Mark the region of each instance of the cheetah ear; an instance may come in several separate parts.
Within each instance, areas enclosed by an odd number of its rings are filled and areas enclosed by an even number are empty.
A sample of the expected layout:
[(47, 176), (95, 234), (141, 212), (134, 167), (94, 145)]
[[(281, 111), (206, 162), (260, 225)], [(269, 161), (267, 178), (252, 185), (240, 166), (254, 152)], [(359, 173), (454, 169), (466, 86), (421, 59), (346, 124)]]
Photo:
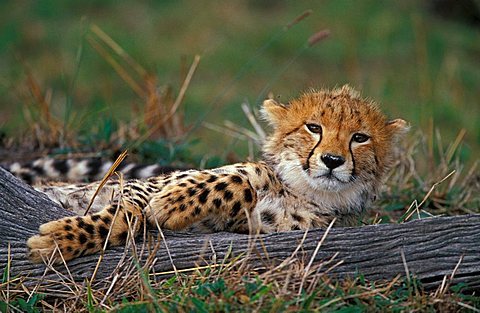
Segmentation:
[(261, 110), (263, 118), (270, 124), (274, 126), (278, 125), (281, 122), (286, 118), (288, 109), (286, 105), (279, 103), (272, 99), (268, 99), (263, 102), (262, 110), (261, 108)]
[(387, 122), (386, 125), (387, 128), (390, 132), (395, 141), (400, 139), (409, 131), (410, 127), (406, 121), (402, 119), (395, 119)]

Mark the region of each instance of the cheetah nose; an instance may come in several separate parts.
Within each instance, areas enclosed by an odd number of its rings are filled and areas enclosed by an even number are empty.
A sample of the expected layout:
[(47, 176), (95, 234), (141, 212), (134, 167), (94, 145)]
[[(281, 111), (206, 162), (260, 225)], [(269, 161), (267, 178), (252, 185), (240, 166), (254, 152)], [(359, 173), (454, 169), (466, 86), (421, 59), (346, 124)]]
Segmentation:
[(321, 159), (326, 166), (331, 170), (332, 170), (340, 166), (345, 163), (345, 158), (341, 156), (337, 155), (329, 154), (328, 153), (321, 156)]

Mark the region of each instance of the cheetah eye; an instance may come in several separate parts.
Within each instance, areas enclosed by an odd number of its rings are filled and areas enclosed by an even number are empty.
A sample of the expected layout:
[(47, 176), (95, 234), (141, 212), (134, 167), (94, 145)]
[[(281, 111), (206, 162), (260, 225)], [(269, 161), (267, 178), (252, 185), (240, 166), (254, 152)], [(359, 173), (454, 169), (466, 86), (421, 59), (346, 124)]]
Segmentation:
[(369, 140), (370, 138), (369, 136), (361, 133), (355, 133), (352, 138), (353, 141), (357, 143), (363, 143)]
[(322, 131), (322, 130), (321, 126), (316, 124), (313, 124), (309, 123), (311, 124), (306, 124), (307, 129), (311, 132), (316, 134), (320, 134)]

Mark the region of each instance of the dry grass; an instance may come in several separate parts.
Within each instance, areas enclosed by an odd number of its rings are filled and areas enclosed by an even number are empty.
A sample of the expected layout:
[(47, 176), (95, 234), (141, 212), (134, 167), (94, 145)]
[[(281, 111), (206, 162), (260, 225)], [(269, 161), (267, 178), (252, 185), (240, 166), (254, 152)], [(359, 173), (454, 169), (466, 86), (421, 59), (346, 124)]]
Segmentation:
[[(158, 77), (145, 69), (137, 62), (119, 45), (96, 25), (92, 25), (86, 35), (86, 40), (94, 49), (113, 69), (126, 84), (138, 97), (142, 104), (141, 112), (133, 105), (131, 109), (131, 116), (127, 122), (120, 122), (118, 127), (110, 134), (102, 137), (109, 137), (108, 141), (95, 143), (98, 149), (104, 151), (109, 150), (114, 151), (139, 148), (146, 140), (168, 139), (173, 142), (183, 141), (189, 128), (184, 124), (184, 116), (182, 105), (189, 86), (200, 60), (200, 56), (195, 56), (190, 68), (183, 78), (178, 94), (174, 95), (173, 88), (167, 84), (159, 87)], [(82, 124), (89, 120), (89, 113), (80, 117), (78, 111), (68, 117), (53, 109), (51, 88), (44, 90), (26, 64), (22, 64), (26, 74), (26, 81), (21, 97), (26, 105), (23, 110), (26, 124), (31, 126), (26, 132), (14, 140), (4, 140), (3, 144), (9, 150), (34, 151), (33, 157), (43, 156), (57, 149), (64, 149), (77, 152), (68, 154), (71, 157), (83, 157), (98, 156), (98, 153), (78, 152), (83, 144), (78, 140), (83, 137), (80, 132)], [(9, 161), (9, 155), (7, 150), (2, 157), (5, 161)], [(12, 153), (11, 159), (17, 160), (18, 155)], [(98, 131), (98, 120), (92, 127)]]
[[(134, 240), (129, 240), (122, 258), (108, 279), (99, 281), (94, 277), (79, 284), (70, 276), (63, 276), (64, 291), (52, 290), (46, 293), (38, 293), (35, 287), (24, 285), (24, 277), (11, 277), (8, 264), (0, 286), (0, 309), (34, 312), (38, 310), (64, 311), (135, 310), (177, 312), (194, 311), (331, 311), (350, 308), (378, 311), (437, 311), (453, 312), (465, 310), (479, 311), (479, 300), (455, 292), (447, 282), (434, 291), (426, 291), (413, 279), (396, 278), (385, 282), (368, 282), (360, 274), (356, 279), (340, 281), (332, 280), (328, 273), (342, 261), (334, 258), (314, 263), (302, 254), (301, 242), (292, 255), (279, 264), (272, 264), (266, 256), (263, 268), (252, 268), (248, 259), (259, 256), (253, 251), (248, 251), (243, 255), (216, 260), (209, 266), (158, 273), (153, 270), (155, 255), (164, 239), (160, 229), (156, 242), (144, 231), (144, 244), (137, 246)], [(438, 131), (432, 129), (429, 135), (418, 133), (412, 135), (398, 152), (398, 161), (388, 179), (379, 201), (375, 204), (366, 223), (401, 222), (421, 217), (472, 213), (480, 213), (480, 178), (477, 159), (467, 168), (460, 159), (461, 143), (466, 132), (460, 131), (455, 141), (445, 146)], [(147, 140), (162, 138), (181, 139), (189, 129), (183, 122), (182, 102), (200, 58), (195, 58), (185, 76), (178, 95), (174, 96), (171, 87), (158, 88), (158, 78), (147, 71), (134, 60), (111, 38), (95, 25), (88, 31), (87, 40), (91, 45), (137, 95), (144, 105), (141, 117), (132, 118), (128, 124), (122, 124), (111, 137), (112, 141), (98, 148), (104, 149), (114, 144), (130, 142), (132, 147), (137, 147)], [(43, 91), (33, 74), (28, 73), (29, 105), (24, 115), (32, 128), (29, 136), (22, 139), (28, 145), (42, 149), (54, 147), (77, 147), (79, 143), (73, 120), (64, 121), (51, 111), (51, 91)], [(258, 113), (247, 103), (243, 103), (242, 109), (251, 125), (251, 130), (226, 120), (223, 126), (204, 123), (204, 126), (247, 142), (249, 149), (249, 157), (253, 159), (257, 153), (266, 133), (258, 119)], [(310, 46), (325, 38), (327, 32), (319, 32), (309, 39)], [(142, 259), (145, 250), (149, 256)]]

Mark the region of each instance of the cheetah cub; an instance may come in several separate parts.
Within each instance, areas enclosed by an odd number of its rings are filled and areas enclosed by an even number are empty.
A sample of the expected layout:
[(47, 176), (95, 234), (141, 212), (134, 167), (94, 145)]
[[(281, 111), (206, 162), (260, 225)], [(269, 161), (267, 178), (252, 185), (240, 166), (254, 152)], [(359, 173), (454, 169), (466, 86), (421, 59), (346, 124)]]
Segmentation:
[[(173, 230), (187, 229), (191, 231), (213, 232), (224, 231), (246, 233), (267, 233), (327, 226), (335, 217), (337, 226), (355, 225), (364, 211), (375, 197), (382, 183), (382, 179), (393, 162), (393, 150), (398, 141), (407, 130), (407, 124), (403, 119), (387, 120), (373, 101), (362, 99), (358, 93), (348, 86), (329, 91), (325, 90), (308, 92), (287, 104), (281, 104), (271, 99), (264, 101), (262, 111), (265, 119), (273, 128), (273, 132), (264, 143), (262, 161), (240, 163), (209, 170), (197, 170), (179, 171), (142, 180), (129, 180), (122, 183), (112, 181), (102, 188), (89, 215), (74, 217), (68, 217), (41, 225), (38, 234), (30, 238), (27, 243), (31, 260), (39, 262), (55, 253), (56, 260), (60, 261), (59, 252), (65, 260), (100, 251), (106, 242), (111, 246), (124, 244), (128, 236), (135, 236), (147, 222), (150, 226)], [(78, 215), (84, 213), (85, 205), (98, 187), (98, 182), (87, 185), (70, 185), (42, 188), (51, 198), (63, 204), (69, 204)]]

